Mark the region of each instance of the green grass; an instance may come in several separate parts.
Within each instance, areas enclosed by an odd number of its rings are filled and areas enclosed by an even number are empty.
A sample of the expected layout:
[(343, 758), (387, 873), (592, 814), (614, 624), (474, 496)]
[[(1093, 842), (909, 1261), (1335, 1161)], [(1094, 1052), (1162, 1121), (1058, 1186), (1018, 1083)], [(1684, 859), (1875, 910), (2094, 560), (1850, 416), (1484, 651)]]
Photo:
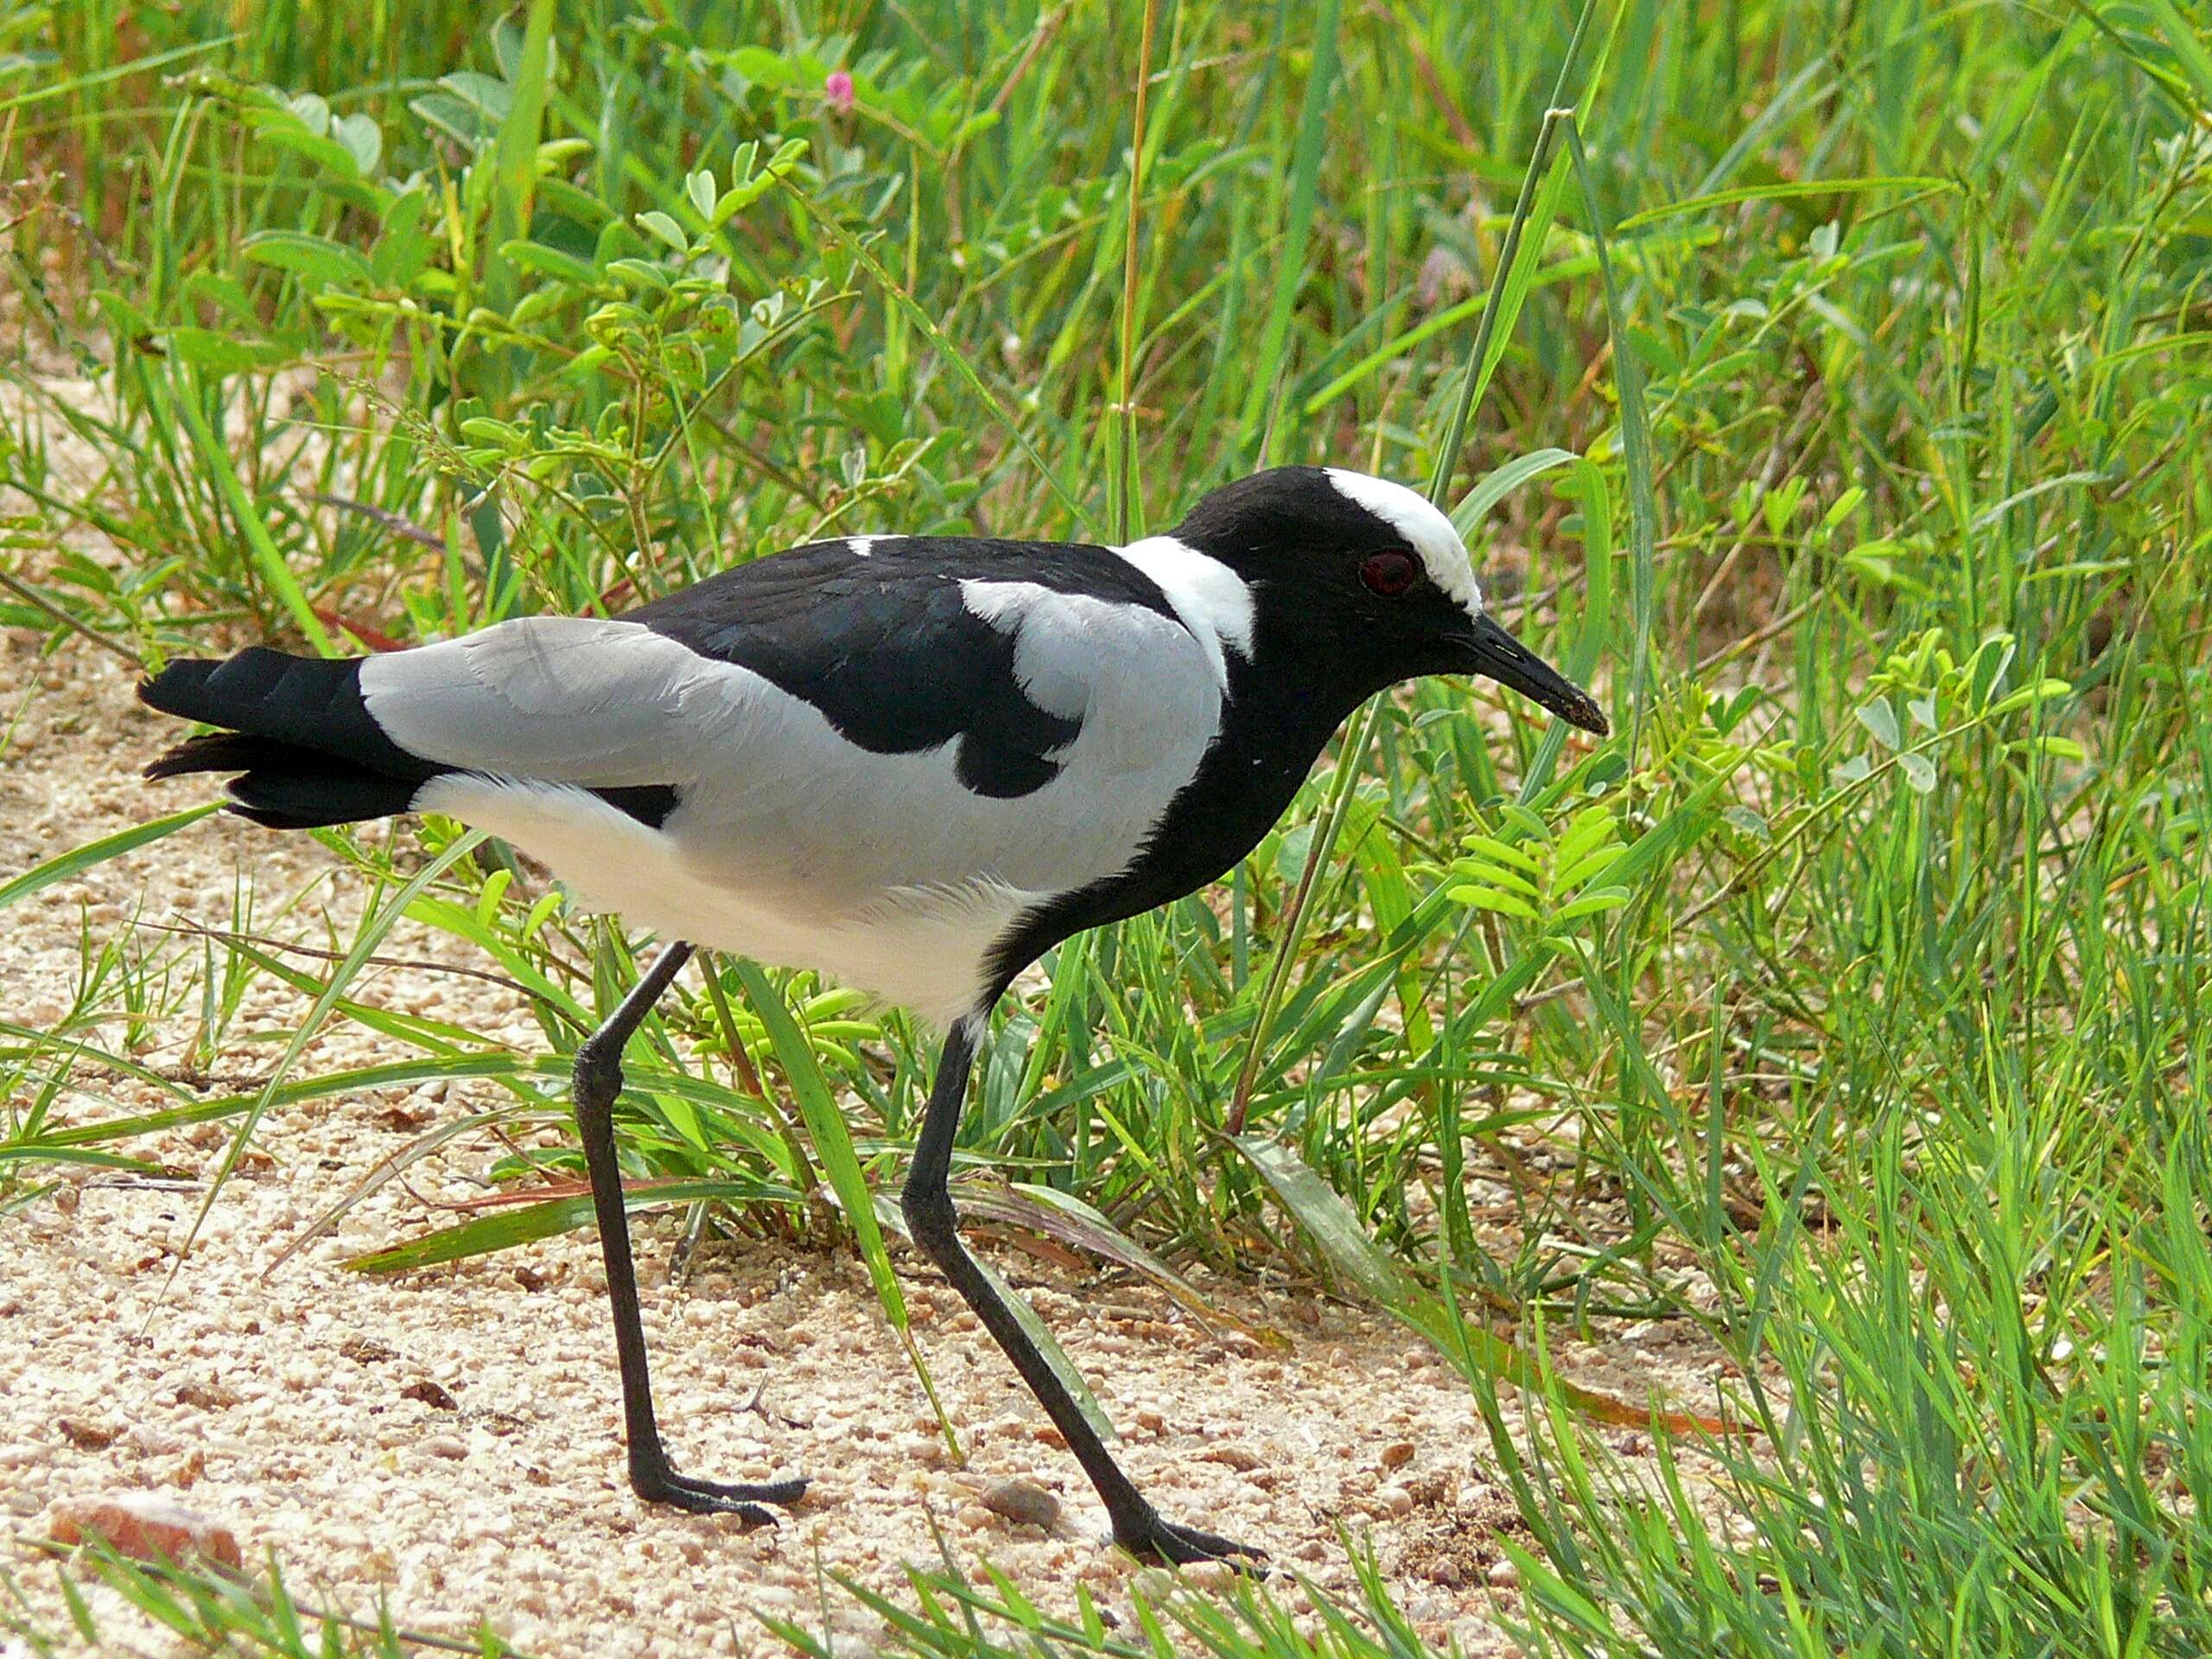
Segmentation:
[[(1491, 502), (1463, 520), (1479, 558), (1511, 573), (1518, 629), (1600, 683), (1618, 734), (1591, 749), (1458, 684), (1427, 683), (1380, 706), (1357, 774), (1327, 770), (1230, 885), (1056, 952), (1049, 986), (1006, 1010), (961, 1144), (1024, 1183), (1001, 1201), (1143, 1265), (1287, 1266), (1382, 1295), (1462, 1362), (1480, 1402), (1498, 1374), (1554, 1398), (1532, 1445), (1499, 1436), (1532, 1540), (1510, 1618), (1531, 1654), (2185, 1655), (2209, 1650), (2212, 999), (2208, 590), (2212, 590), (2212, 35), (2171, 3), (1628, 4), (1596, 12), (1543, 168), (1528, 170), (1575, 18), (1525, 6), (1160, 7), (1137, 200), (1128, 192), (1138, 8), (535, 5), (486, 31), (479, 8), (82, 4), (0, 22), (0, 159), (11, 179), (13, 334), (41, 358), (95, 366), (105, 401), (63, 400), (9, 352), (7, 624), (155, 658), (261, 638), (414, 639), (533, 610), (613, 608), (812, 534), (887, 526), (1052, 536), (1164, 525), (1208, 486), (1269, 461), (1331, 459)], [(631, 1077), (625, 1155), (713, 1228), (829, 1236), (822, 1171), (893, 1191), (921, 1103), (925, 1039), (799, 976), (773, 981), (793, 1015), (764, 1020), (734, 968), (671, 998)], [(458, 1027), (352, 1002), (342, 976), (267, 950), (88, 934), (86, 995), (56, 1027), (0, 1032), (11, 1205), (71, 1159), (123, 1155), (154, 1120), (103, 1118), (73, 1086), (107, 1065), (165, 1091), (178, 1115), (251, 1120), (257, 1096), (210, 1100), (145, 1063), (181, 1027), (198, 1063), (292, 1040), (234, 1027), (242, 986), (271, 974), (378, 1036), (390, 1076), (461, 1077), (493, 1118), (558, 1110), (562, 1067)], [(1727, 1408), (1758, 1433), (1709, 1441), (1741, 1527), (1711, 1531), (1686, 1489), (1609, 1459), (1541, 1359), (1544, 1339), (1628, 1317), (1690, 1322), (1737, 1363)], [(486, 849), (455, 865), (409, 912), (543, 996), (548, 1046), (564, 1050), (632, 969), (621, 940), (572, 916)], [(940, 1580), (909, 1604), (917, 1651), (1029, 1650), (1016, 1588), (969, 1619)], [(1190, 1605), (1160, 1642), (1219, 1653), (1303, 1651), (1265, 1597)], [(383, 1265), (509, 1243), (587, 1219), (558, 1199), (398, 1247)], [(436, 827), (330, 843), (388, 893), (454, 841)], [(1511, 1161), (1521, 1214), (1478, 1229), (1460, 1183)], [(1069, 1653), (1157, 1645), (1073, 1626), (1033, 1641)], [(1335, 825), (1300, 928), (1283, 924), (1315, 837)], [(48, 466), (64, 431), (100, 456), (89, 488)], [(1483, 315), (1493, 319), (1465, 444), (1452, 441)], [(1458, 1305), (1508, 1322), (1517, 1358), (1455, 1320)], [(273, 1098), (359, 1088), (360, 1075), (283, 1079)], [(850, 1144), (797, 1103), (842, 1096)], [(822, 93), (836, 67), (856, 82), (849, 115)], [(558, 1150), (511, 1179), (581, 1173)]]
[[(428, 1653), (456, 1653), (486, 1659), (521, 1659), (487, 1627), (468, 1641), (407, 1629), (382, 1606), (374, 1623), (298, 1603), (273, 1565), (264, 1573), (249, 1574), (207, 1567), (204, 1563), (147, 1562), (125, 1559), (96, 1543), (85, 1546), (73, 1567), (85, 1568), (169, 1640), (173, 1652), (223, 1656), (223, 1659), (416, 1659)], [(39, 1615), (15, 1580), (0, 1570), (0, 1630), (15, 1638), (10, 1651), (46, 1659), (60, 1653), (130, 1651), (104, 1644), (122, 1640), (111, 1619), (104, 1623), (76, 1573), (61, 1577), (64, 1624)]]

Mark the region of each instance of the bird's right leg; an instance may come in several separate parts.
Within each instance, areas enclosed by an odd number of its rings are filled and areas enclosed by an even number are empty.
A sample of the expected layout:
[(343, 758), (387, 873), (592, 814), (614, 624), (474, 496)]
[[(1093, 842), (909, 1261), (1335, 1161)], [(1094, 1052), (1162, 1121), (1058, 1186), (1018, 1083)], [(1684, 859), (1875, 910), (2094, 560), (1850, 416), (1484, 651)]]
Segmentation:
[(622, 1084), (621, 1058), (629, 1039), (692, 954), (693, 947), (679, 941), (666, 947), (612, 1015), (579, 1047), (575, 1059), (573, 1103), (590, 1179), (613, 1317), (622, 1392), (630, 1481), (639, 1497), (698, 1513), (731, 1512), (755, 1525), (774, 1521), (762, 1503), (790, 1504), (804, 1495), (804, 1478), (753, 1484), (720, 1483), (680, 1474), (670, 1465), (658, 1430), (613, 1122), (613, 1109)]
[(956, 1025), (946, 1039), (900, 1204), (914, 1242), (938, 1266), (1016, 1368), (1084, 1470), (1109, 1513), (1116, 1544), (1142, 1559), (1185, 1563), (1218, 1560), (1255, 1568), (1266, 1552), (1164, 1518), (1122, 1470), (1077, 1402), (963, 1245), (948, 1183), (952, 1148), (976, 1047), (984, 1023), (980, 1015)]

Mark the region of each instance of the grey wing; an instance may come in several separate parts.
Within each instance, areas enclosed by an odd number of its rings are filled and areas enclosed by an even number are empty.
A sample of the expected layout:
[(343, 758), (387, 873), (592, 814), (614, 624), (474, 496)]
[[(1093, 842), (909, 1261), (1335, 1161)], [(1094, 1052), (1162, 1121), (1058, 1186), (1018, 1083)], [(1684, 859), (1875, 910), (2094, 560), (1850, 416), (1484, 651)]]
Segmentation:
[(618, 787), (685, 782), (672, 741), (689, 747), (698, 737), (694, 723), (709, 664), (681, 646), (634, 624), (588, 619), (549, 617), (514, 620), (451, 641), (368, 658), (361, 667), (361, 694), (366, 710), (393, 741), (418, 756), (444, 766), (590, 787)]
[[(1044, 894), (1104, 878), (1127, 867), (1203, 759), (1219, 720), (1222, 690), (1203, 649), (1179, 623), (1154, 611), (1014, 582), (963, 582), (963, 615), (1012, 645), (1011, 654), (976, 652), (963, 639), (938, 639), (969, 712), (967, 727), (931, 731), (921, 747), (888, 751), (842, 734), (824, 709), (742, 664), (704, 654), (638, 621), (546, 618), (514, 620), (460, 639), (369, 660), (360, 685), (366, 709), (397, 744), (437, 764), (505, 778), (597, 789), (662, 786), (676, 792), (664, 827), (690, 863), (785, 892), (802, 887), (858, 903), (887, 890), (990, 883)], [(864, 652), (845, 664), (846, 682), (871, 671)], [(904, 637), (901, 650), (927, 649), (929, 640)]]

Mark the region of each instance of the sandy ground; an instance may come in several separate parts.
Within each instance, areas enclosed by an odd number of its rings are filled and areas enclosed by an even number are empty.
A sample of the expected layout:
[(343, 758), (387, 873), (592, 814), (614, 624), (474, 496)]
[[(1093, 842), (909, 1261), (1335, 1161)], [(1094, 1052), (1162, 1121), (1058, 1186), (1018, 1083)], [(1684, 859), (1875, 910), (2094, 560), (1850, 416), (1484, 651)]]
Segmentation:
[[(459, 1138), (265, 1281), (261, 1270), (375, 1160), (432, 1125), (504, 1097), (458, 1085), (334, 1099), (272, 1114), (175, 1282), (175, 1252), (226, 1141), (215, 1124), (132, 1143), (185, 1178), (170, 1185), (88, 1171), (0, 1221), (0, 1560), (60, 1630), (52, 1561), (37, 1550), (56, 1500), (119, 1490), (159, 1490), (233, 1529), (250, 1558), (274, 1556), (296, 1595), (371, 1614), (381, 1597), (411, 1626), (459, 1636), (485, 1619), (520, 1648), (544, 1656), (780, 1651), (760, 1617), (790, 1616), (866, 1652), (880, 1626), (853, 1601), (817, 1592), (824, 1569), (897, 1594), (906, 1564), (940, 1561), (938, 1530), (965, 1568), (988, 1557), (1049, 1608), (1068, 1608), (1078, 1582), (1125, 1622), (1136, 1567), (1105, 1544), (1104, 1512), (1010, 1369), (949, 1289), (913, 1260), (905, 1263), (919, 1338), (969, 1458), (954, 1467), (856, 1262), (783, 1249), (709, 1251), (681, 1288), (670, 1285), (671, 1218), (641, 1218), (646, 1313), (664, 1430), (682, 1467), (730, 1479), (806, 1472), (813, 1489), (781, 1526), (760, 1531), (642, 1507), (623, 1481), (617, 1385), (594, 1241), (588, 1232), (397, 1281), (342, 1271), (342, 1258), (442, 1223), (436, 1202), (481, 1195), (497, 1144)], [(1255, 1542), (1323, 1587), (1351, 1584), (1339, 1527), (1367, 1534), (1423, 1632), (1478, 1655), (1506, 1650), (1492, 1618), (1497, 1529), (1510, 1514), (1466, 1390), (1415, 1337), (1313, 1292), (1208, 1283), (1219, 1304), (1293, 1338), (1286, 1351), (1210, 1333), (1147, 1285), (1077, 1275), (1041, 1279), (1027, 1257), (1001, 1254), (1121, 1426), (1124, 1458), (1166, 1514)], [(44, 1028), (70, 1007), (86, 938), (98, 949), (138, 918), (230, 926), (242, 891), (266, 933), (344, 948), (321, 918), (326, 902), (347, 913), (359, 885), (308, 839), (272, 836), (220, 817), (18, 906), (0, 957), (0, 1015)], [(197, 779), (149, 789), (134, 776), (162, 735), (130, 699), (125, 664), (78, 644), (44, 661), (19, 637), (0, 642), (0, 709), (14, 718), (0, 782), (0, 880), (60, 850), (200, 798)], [(1708, 1405), (1719, 1360), (1660, 1325), (1571, 1355), (1572, 1375), (1636, 1401), (1660, 1383), (1692, 1408)], [(459, 1020), (533, 1052), (537, 1027), (512, 991), (452, 973), (380, 970), (368, 997)], [(251, 988), (225, 1054), (228, 1089), (259, 1077), (304, 1000), (265, 978)], [(82, 1071), (55, 1103), (71, 1122), (161, 1103), (130, 1079)], [(989, 1484), (1016, 1476), (1059, 1496), (1056, 1529), (1007, 1522), (976, 1502)], [(358, 1027), (316, 1043), (303, 1074), (399, 1056)], [(191, 1008), (153, 1025), (142, 1058), (174, 1068), (191, 1033)], [(385, 950), (476, 968), (464, 945), (401, 929)], [(141, 1626), (135, 1651), (168, 1650)]]

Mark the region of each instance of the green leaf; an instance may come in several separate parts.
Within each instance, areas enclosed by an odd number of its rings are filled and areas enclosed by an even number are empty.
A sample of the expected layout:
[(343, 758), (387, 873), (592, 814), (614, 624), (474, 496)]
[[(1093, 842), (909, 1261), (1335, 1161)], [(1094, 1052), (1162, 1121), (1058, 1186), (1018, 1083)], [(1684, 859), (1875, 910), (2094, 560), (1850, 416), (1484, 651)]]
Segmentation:
[(34, 1139), (0, 1144), (0, 1163), (53, 1163), (123, 1170), (142, 1174), (158, 1175), (163, 1172), (163, 1166), (127, 1155), (86, 1147), (60, 1145)]
[(1554, 892), (1560, 893), (1572, 893), (1609, 868), (1624, 855), (1625, 849), (1617, 842), (1597, 849), (1569, 865), (1555, 872), (1553, 880)]
[(589, 263), (567, 252), (537, 242), (518, 240), (501, 245), (500, 254), (517, 268), (539, 276), (585, 288), (594, 287), (601, 281), (601, 273)]
[(381, 159), (382, 140), (380, 129), (374, 118), (365, 113), (356, 113), (344, 118), (334, 124), (334, 132), (351, 156), (356, 170), (363, 179), (373, 178)]
[(648, 210), (636, 214), (636, 222), (643, 228), (679, 253), (690, 253), (691, 241), (680, 225), (669, 214), (659, 210)]
[(1533, 922), (1539, 919), (1538, 912), (1523, 899), (1495, 887), (1471, 886), (1456, 886), (1451, 889), (1451, 896), (1462, 902), (1484, 909), (1510, 915)]
[(1896, 714), (1885, 698), (1876, 697), (1853, 709), (1856, 719), (1886, 748), (1895, 752), (1902, 747), (1902, 736)]
[(1490, 859), (1512, 865), (1532, 874), (1541, 870), (1540, 861), (1523, 849), (1486, 835), (1477, 834), (1466, 837), (1464, 844), (1471, 851), (1487, 855)]
[(1080, 1370), (1058, 1344), (1055, 1336), (1027, 1300), (983, 1259), (973, 1257), (979, 1270), (1004, 1303), (1067, 1389), (1085, 1420), (1102, 1438), (1110, 1442), (1118, 1439), (1116, 1428), (1083, 1378)]
[(1541, 890), (1536, 883), (1517, 872), (1489, 863), (1478, 857), (1456, 861), (1452, 868), (1454, 874), (1480, 885), (1498, 887), (1507, 891), (1517, 892), (1532, 898), (1539, 895)]
[(715, 180), (712, 169), (699, 169), (690, 174), (685, 180), (686, 194), (694, 208), (703, 219), (710, 219), (714, 213), (716, 199)]
[(295, 273), (327, 288), (373, 289), (376, 281), (369, 262), (355, 250), (326, 238), (293, 230), (266, 230), (251, 234), (239, 245), (242, 256), (256, 263)]
[(1625, 887), (1608, 887), (1584, 894), (1559, 906), (1553, 913), (1552, 920), (1554, 926), (1578, 919), (1587, 915), (1621, 908), (1630, 902), (1631, 895)]
[(1265, 1135), (1254, 1133), (1231, 1137), (1235, 1145), (1338, 1274), (1355, 1284), (1376, 1304), (1395, 1312), (1419, 1306), (1426, 1295), (1401, 1266), (1378, 1248), (1346, 1202), (1292, 1149)]
[[(1570, 1404), (1602, 1421), (1631, 1427), (1649, 1424), (1650, 1413), (1559, 1378), (1512, 1344), (1482, 1327), (1468, 1325), (1444, 1299), (1376, 1246), (1349, 1205), (1291, 1149), (1262, 1135), (1231, 1136), (1234, 1144), (1336, 1271), (1463, 1369), (1504, 1378), (1535, 1394), (1554, 1386)], [(1673, 1417), (1669, 1421), (1688, 1427), (1688, 1420)]]

